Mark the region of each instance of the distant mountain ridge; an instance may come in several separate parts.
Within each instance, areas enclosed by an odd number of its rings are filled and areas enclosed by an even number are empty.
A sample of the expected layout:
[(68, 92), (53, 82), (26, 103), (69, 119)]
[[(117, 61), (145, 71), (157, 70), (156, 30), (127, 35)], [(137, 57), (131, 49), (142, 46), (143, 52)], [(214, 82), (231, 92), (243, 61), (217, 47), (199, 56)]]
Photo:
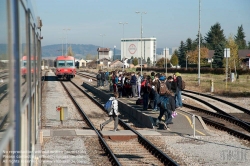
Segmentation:
[[(89, 54), (93, 56), (95, 56), (99, 53), (97, 53), (97, 48), (101, 47), (99, 46), (94, 45), (90, 44), (68, 44), (68, 47), (71, 46), (76, 58), (84, 58)], [(62, 54), (62, 44), (56, 44), (52, 45), (42, 46), (42, 57), (55, 57)], [(120, 50), (116, 49), (116, 54), (120, 54)], [(65, 55), (65, 51), (66, 47), (64, 44), (63, 49)]]
[[(76, 58), (86, 58), (86, 55), (91, 54), (89, 55), (96, 56), (97, 54), (97, 48), (101, 47), (99, 46), (98, 46), (90, 44), (68, 44), (68, 46), (71, 46)], [(52, 44), (54, 45), (50, 45), (42, 46), (42, 57), (53, 58), (57, 56), (62, 54), (62, 44)], [(8, 49), (7, 44), (0, 44), (0, 55), (2, 54), (6, 54), (7, 50)], [(121, 50), (117, 49), (116, 48), (115, 53), (116, 55), (120, 57), (121, 53)], [(163, 49), (161, 48), (157, 48), (156, 53), (157, 54), (161, 54), (161, 53)], [(63, 46), (64, 52), (65, 54), (66, 45), (65, 47), (65, 43)], [(119, 58), (117, 57), (113, 58), (115, 59)], [(113, 49), (112, 47), (111, 50)]]

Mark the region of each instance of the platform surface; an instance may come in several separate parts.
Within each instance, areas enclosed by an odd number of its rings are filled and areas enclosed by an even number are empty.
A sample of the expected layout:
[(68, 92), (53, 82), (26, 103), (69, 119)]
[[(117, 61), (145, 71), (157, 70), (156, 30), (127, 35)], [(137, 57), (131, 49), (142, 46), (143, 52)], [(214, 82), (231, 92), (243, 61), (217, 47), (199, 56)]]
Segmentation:
[[(136, 100), (138, 99), (137, 97), (133, 98), (121, 97), (123, 98), (118, 98), (119, 102), (123, 103), (133, 108), (125, 111), (130, 112), (131, 116), (133, 116), (144, 124), (148, 123), (149, 121), (150, 121), (152, 128), (153, 129), (159, 133), (163, 135), (169, 135), (167, 136), (176, 135), (185, 135), (190, 136), (194, 135), (194, 131), (192, 121), (192, 115), (183, 112), (180, 110), (187, 111), (184, 107), (179, 110), (177, 108), (176, 110), (178, 114), (172, 121), (174, 123), (167, 126), (170, 127), (166, 130), (165, 130), (161, 127), (159, 127), (155, 126), (155, 124), (156, 120), (159, 115), (160, 112), (153, 112), (152, 109), (148, 109), (147, 111), (143, 111), (142, 109), (142, 105), (136, 105)], [(195, 117), (195, 135), (198, 136), (204, 136), (209, 135), (207, 131), (206, 130), (207, 128), (205, 124), (202, 120), (203, 119)], [(113, 93), (109, 91), (109, 87), (106, 87), (102, 88), (97, 88), (97, 89), (100, 93), (105, 93), (108, 95), (112, 95)], [(184, 96), (181, 97), (185, 100), (187, 98)], [(95, 88), (96, 85), (91, 85)], [(149, 126), (148, 124), (146, 125)]]

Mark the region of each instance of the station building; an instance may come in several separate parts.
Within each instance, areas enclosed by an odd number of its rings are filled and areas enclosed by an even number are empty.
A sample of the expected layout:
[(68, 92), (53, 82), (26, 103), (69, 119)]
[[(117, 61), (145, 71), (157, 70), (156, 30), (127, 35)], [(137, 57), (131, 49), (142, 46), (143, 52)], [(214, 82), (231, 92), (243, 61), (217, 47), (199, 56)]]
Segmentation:
[(141, 58), (141, 56), (146, 62), (148, 58), (150, 58), (150, 62), (151, 64), (155, 63), (156, 59), (156, 38), (122, 38), (121, 41), (121, 59), (127, 58), (129, 59), (132, 57)]

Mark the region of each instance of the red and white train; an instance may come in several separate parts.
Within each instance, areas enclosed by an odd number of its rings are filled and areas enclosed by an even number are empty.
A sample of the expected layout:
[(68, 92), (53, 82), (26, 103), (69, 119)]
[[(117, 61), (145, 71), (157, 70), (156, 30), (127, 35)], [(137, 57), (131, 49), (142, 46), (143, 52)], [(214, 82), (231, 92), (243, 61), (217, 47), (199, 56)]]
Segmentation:
[(71, 56), (67, 56), (63, 55), (61, 56), (57, 56), (56, 60), (55, 58), (54, 67), (56, 68), (55, 70), (55, 74), (58, 79), (65, 80), (69, 80), (75, 77), (76, 72), (75, 63), (75, 58)]

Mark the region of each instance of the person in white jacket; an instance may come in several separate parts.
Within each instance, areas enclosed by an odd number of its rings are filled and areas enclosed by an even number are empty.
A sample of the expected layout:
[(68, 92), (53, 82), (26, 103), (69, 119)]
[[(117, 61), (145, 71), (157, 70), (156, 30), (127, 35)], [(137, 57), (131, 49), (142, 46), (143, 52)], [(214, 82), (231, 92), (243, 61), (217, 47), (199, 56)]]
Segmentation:
[(110, 100), (112, 100), (112, 108), (110, 114), (109, 112), (109, 116), (110, 118), (108, 120), (101, 124), (100, 123), (100, 128), (101, 132), (104, 127), (106, 125), (112, 121), (113, 119), (114, 121), (114, 131), (117, 131), (118, 127), (118, 114), (119, 116), (118, 107), (118, 102), (116, 98), (118, 97), (118, 94), (116, 93), (114, 93), (114, 97), (110, 97), (109, 101)]

